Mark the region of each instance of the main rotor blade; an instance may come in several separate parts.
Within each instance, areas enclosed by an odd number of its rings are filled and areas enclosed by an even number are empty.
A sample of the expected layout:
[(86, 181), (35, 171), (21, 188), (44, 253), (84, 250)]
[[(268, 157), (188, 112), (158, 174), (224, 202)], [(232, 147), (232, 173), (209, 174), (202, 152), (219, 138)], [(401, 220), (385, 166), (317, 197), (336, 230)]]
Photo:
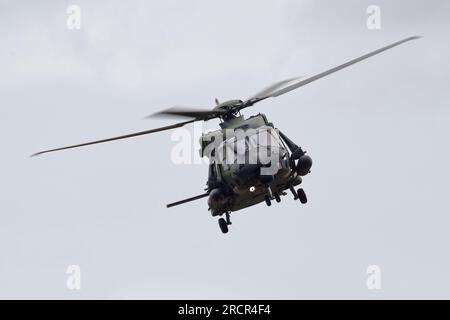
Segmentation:
[(263, 98), (271, 94), (282, 86), (291, 82), (295, 80), (299, 80), (301, 78), (305, 78), (303, 77), (294, 77), (296, 78), (292, 78), (277, 82), (265, 88), (259, 92), (255, 94), (251, 97), (246, 100), (251, 100), (256, 99)]
[(419, 39), (419, 36), (413, 36), (394, 43), (359, 57), (349, 61), (345, 63), (323, 72), (318, 74), (295, 83), (279, 90), (270, 93), (263, 97), (255, 98), (257, 99), (247, 101), (245, 105), (251, 105), (262, 100), (266, 99), (270, 97), (277, 97), (281, 95), (303, 86), (338, 71), (373, 56), (392, 48), (404, 43), (412, 40)]
[(166, 109), (153, 114), (147, 117), (175, 116), (187, 117), (191, 118), (195, 118), (199, 120), (206, 120), (220, 115), (224, 112), (217, 110), (211, 110), (196, 108), (192, 108), (175, 106), (171, 108)]
[(38, 152), (32, 155), (32, 157), (40, 155), (46, 153), (52, 152), (80, 147), (112, 141), (124, 139), (134, 137), (148, 134), (158, 132), (172, 129), (184, 126), (185, 125), (197, 121), (196, 119), (187, 121), (167, 126), (157, 128), (143, 131), (124, 135), (105, 139), (94, 141), (79, 144), (63, 147), (52, 149), (47, 150)]

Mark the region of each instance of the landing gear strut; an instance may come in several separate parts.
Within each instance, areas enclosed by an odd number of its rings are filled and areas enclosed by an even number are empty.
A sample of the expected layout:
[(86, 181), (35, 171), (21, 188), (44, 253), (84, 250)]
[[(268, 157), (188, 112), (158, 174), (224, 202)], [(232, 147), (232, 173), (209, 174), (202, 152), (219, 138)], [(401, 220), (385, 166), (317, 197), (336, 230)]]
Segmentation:
[(297, 200), (298, 199), (298, 195), (293, 186), (291, 185), (289, 188), (292, 193), (294, 197), (294, 200)]
[(231, 225), (232, 224), (230, 218), (230, 214), (228, 211), (226, 214), (226, 221), (227, 225)]

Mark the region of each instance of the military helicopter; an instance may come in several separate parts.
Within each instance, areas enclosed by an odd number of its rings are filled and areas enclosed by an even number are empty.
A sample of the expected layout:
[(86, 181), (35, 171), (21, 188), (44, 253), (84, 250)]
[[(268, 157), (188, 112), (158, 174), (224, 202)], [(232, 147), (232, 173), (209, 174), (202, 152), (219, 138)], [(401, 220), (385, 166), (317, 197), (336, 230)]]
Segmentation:
[[(227, 233), (231, 224), (230, 213), (263, 202), (270, 207), (273, 200), (280, 202), (282, 196), (286, 195), (288, 189), (295, 199), (304, 204), (308, 201), (304, 189), (296, 187), (302, 183), (302, 178), (311, 172), (312, 159), (305, 151), (269, 122), (264, 114), (258, 114), (245, 119), (240, 110), (250, 107), (259, 102), (271, 98), (277, 97), (401, 44), (419, 38), (418, 36), (413, 36), (394, 43), (307, 78), (295, 78), (277, 82), (245, 100), (232, 100), (220, 103), (216, 98), (216, 105), (212, 110), (195, 108), (177, 107), (166, 109), (150, 116), (170, 116), (189, 118), (185, 121), (162, 127), (100, 140), (93, 141), (64, 147), (41, 151), (31, 156), (36, 156), (46, 153), (134, 137), (177, 128), (198, 121), (208, 121), (214, 119), (220, 119), (220, 129), (207, 133), (203, 133), (200, 142), (200, 155), (208, 157), (210, 162), (208, 175), (207, 186), (204, 193), (196, 196), (168, 204), (168, 208), (206, 197), (208, 197), (208, 206), (212, 216), (219, 216), (219, 227), (223, 233)], [(253, 162), (248, 161), (251, 155), (271, 155), (268, 162), (256, 157)], [(224, 159), (224, 154), (234, 154), (231, 161)], [(235, 161), (239, 159), (244, 161)]]

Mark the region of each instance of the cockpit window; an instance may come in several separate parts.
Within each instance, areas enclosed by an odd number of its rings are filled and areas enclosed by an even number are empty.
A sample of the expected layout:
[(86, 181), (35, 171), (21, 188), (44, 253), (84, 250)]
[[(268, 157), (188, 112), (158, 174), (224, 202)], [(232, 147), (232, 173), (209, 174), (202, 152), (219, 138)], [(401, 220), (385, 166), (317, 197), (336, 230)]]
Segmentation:
[(248, 130), (240, 136), (227, 139), (220, 144), (218, 150), (218, 159), (222, 161), (222, 164), (227, 165), (235, 163), (242, 164), (247, 163), (251, 159), (255, 159), (258, 153), (261, 148), (268, 149), (269, 146), (273, 151), (273, 148), (283, 148), (277, 131), (271, 128), (264, 128), (252, 131)]
[(280, 142), (278, 134), (274, 129), (260, 129), (254, 134), (249, 136), (249, 138), (248, 143), (250, 148), (255, 148), (259, 146), (266, 147), (278, 147), (280, 146)]

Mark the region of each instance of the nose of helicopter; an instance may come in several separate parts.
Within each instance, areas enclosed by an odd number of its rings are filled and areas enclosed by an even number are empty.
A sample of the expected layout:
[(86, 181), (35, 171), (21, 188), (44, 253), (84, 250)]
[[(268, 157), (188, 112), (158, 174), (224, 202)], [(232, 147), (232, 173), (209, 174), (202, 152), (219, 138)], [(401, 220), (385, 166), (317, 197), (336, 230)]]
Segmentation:
[(254, 179), (259, 179), (263, 183), (269, 183), (273, 179), (274, 175), (279, 171), (279, 167), (275, 168), (276, 172), (265, 172), (262, 170), (272, 167), (270, 162), (267, 164), (249, 164), (241, 165), (239, 169), (234, 172), (234, 176), (238, 179), (239, 183), (242, 184)]
[(274, 179), (274, 174), (264, 174), (261, 169), (266, 166), (259, 164), (255, 164), (251, 165), (246, 165), (242, 166), (239, 170), (235, 172), (235, 176), (237, 179), (239, 185), (245, 185), (249, 183), (253, 184), (257, 183), (266, 184), (270, 184)]
[(241, 165), (239, 169), (238, 168), (235, 174), (241, 181), (245, 181), (251, 178), (256, 177), (259, 173), (261, 166), (260, 164), (244, 164), (246, 165)]

